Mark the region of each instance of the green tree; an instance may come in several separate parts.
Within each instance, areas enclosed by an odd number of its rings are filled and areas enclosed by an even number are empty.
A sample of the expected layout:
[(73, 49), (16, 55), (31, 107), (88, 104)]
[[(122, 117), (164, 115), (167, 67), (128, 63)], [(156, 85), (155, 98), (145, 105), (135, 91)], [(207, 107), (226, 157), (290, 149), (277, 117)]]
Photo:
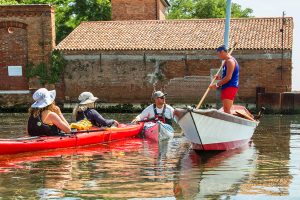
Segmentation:
[(68, 4), (63, 6), (58, 7), (56, 12), (57, 12), (56, 16), (57, 18), (56, 22), (57, 32), (57, 41), (61, 41), (63, 39), (75, 28), (83, 21), (104, 21), (111, 20), (111, 5), (110, 0), (69, 0)]
[(169, 7), (167, 18), (170, 19), (188, 19), (192, 18), (193, 14), (195, 10), (194, 7), (195, 5), (194, 0), (170, 0), (170, 5), (171, 3), (170, 9)]
[(18, 4), (18, 2), (14, 0), (0, 0), (0, 5), (13, 5)]
[[(202, 18), (225, 18), (226, 14), (226, 0), (170, 0), (171, 7), (170, 8), (168, 14), (168, 18), (171, 19), (179, 19)], [(253, 11), (253, 10), (249, 8), (243, 9), (240, 5), (236, 3), (232, 3), (231, 12), (231, 16), (235, 18), (246, 17), (252, 17), (251, 15)]]

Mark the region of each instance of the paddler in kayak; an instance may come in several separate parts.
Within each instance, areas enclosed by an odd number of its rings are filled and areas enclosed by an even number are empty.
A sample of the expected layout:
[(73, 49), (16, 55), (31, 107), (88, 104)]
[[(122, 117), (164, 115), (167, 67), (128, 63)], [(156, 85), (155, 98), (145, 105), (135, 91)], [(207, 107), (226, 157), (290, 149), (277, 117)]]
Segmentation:
[(62, 131), (66, 133), (70, 133), (71, 129), (69, 124), (61, 112), (60, 108), (55, 104), (56, 91), (54, 90), (49, 91), (45, 88), (40, 88), (33, 94), (33, 98), (34, 102), (29, 109), (29, 113), (30, 115), (28, 121), (27, 131), (30, 136), (53, 136), (58, 135)]
[(119, 122), (113, 119), (105, 119), (99, 112), (94, 109), (95, 107), (95, 101), (99, 99), (90, 92), (83, 92), (79, 95), (78, 100), (80, 101), (78, 105), (73, 109), (73, 116), (75, 116), (77, 122), (78, 121), (85, 119), (89, 120), (94, 126), (101, 127), (105, 127), (118, 126)]
[(174, 108), (166, 103), (166, 98), (165, 98), (167, 94), (162, 92), (163, 91), (157, 91), (153, 93), (152, 98), (154, 99), (154, 103), (150, 105), (141, 112), (132, 122), (133, 123), (143, 120), (147, 120), (151, 119), (155, 120), (159, 120), (164, 123), (168, 124), (172, 126), (173, 115), (174, 113)]

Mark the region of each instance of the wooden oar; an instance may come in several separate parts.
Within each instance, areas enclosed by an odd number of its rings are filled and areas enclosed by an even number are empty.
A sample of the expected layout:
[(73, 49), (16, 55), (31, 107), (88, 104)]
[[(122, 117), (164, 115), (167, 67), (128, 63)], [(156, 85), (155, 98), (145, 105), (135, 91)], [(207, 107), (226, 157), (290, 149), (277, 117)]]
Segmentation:
[(244, 111), (242, 110), (236, 110), (235, 112), (238, 116), (252, 121), (256, 121), (254, 118)]
[[(208, 87), (202, 98), (198, 104), (196, 108), (197, 109), (199, 109), (207, 95), (210, 90), (210, 87)], [(221, 70), (224, 64), (225, 60), (223, 60), (221, 65), (219, 69), (213, 79), (209, 85), (209, 86), (214, 83), (214, 80), (215, 82), (217, 76)], [(235, 42), (229, 53), (230, 54), (231, 54), (235, 47), (237, 43), (238, 42)]]

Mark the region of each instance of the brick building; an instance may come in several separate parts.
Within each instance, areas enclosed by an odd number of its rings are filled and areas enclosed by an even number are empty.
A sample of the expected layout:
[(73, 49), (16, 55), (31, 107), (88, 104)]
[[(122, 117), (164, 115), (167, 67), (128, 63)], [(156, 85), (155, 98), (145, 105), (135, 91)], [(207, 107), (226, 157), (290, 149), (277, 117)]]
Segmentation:
[(27, 81), (26, 74), (25, 75), (27, 63), (38, 64), (42, 62), (48, 63), (49, 56), (55, 45), (55, 32), (54, 9), (51, 5), (7, 5), (5, 6), (0, 6), (0, 102), (3, 104), (16, 104), (31, 101), (28, 94), (32, 83)]
[(165, 19), (165, 15), (166, 9), (170, 5), (167, 0), (129, 0), (111, 0), (112, 8), (112, 20), (116, 21), (119, 20), (163, 20)]
[[(197, 103), (204, 93), (210, 82), (211, 69), (220, 67), (221, 62), (217, 59), (215, 48), (223, 43), (223, 36), (225, 19), (169, 20), (156, 20), (165, 18), (161, 16), (167, 5), (167, 1), (153, 0), (134, 1), (112, 0), (114, 21), (83, 22), (55, 48), (62, 52), (68, 61), (64, 77), (66, 89), (65, 96), (75, 101), (79, 93), (86, 90), (91, 91), (104, 102), (132, 103), (149, 102), (153, 87), (153, 83), (157, 81), (157, 89), (163, 88), (169, 94), (168, 101), (175, 103)], [(233, 54), (239, 62), (241, 67), (240, 78), (240, 89), (238, 93), (239, 100), (246, 102), (255, 102), (257, 87), (265, 88), (265, 92), (282, 92), (291, 91), (291, 64), (293, 29), (293, 19), (288, 17), (284, 19), (283, 35), (280, 31), (283, 22), (282, 18), (254, 18), (232, 19), (230, 33), (231, 47), (234, 41), (238, 42)], [(211, 91), (209, 100), (214, 101), (214, 95)], [(152, 9), (146, 11), (148, 7)]]
[[(220, 62), (215, 53), (215, 48), (223, 43), (224, 19), (170, 20), (165, 20), (164, 12), (169, 4), (167, 0), (111, 0), (113, 21), (105, 22), (83, 22), (55, 48), (62, 52), (68, 61), (64, 76), (64, 87), (58, 87), (57, 92), (66, 99), (76, 101), (79, 93), (86, 90), (93, 92), (103, 102), (130, 103), (138, 103), (149, 102), (154, 82), (157, 89), (163, 88), (169, 94), (168, 101), (175, 103), (197, 103), (210, 83), (211, 69), (220, 67)], [(284, 21), (280, 18), (251, 18), (247, 19), (231, 19), (230, 41), (232, 46), (234, 40), (238, 42), (236, 49), (233, 54), (241, 65), (240, 89), (237, 96), (243, 101), (255, 102), (256, 88), (261, 86), (267, 92), (285, 92), (291, 90), (291, 64), (293, 29), (293, 18), (285, 18), (283, 32), (279, 32)], [(26, 64), (33, 63), (48, 62), (48, 57), (55, 44), (54, 9), (48, 5), (21, 5), (17, 6), (0, 6), (0, 103), (18, 103), (31, 102), (31, 95), (21, 95), (28, 92), (33, 83), (28, 81), (25, 76)], [(214, 93), (210, 92), (210, 100), (214, 101)]]

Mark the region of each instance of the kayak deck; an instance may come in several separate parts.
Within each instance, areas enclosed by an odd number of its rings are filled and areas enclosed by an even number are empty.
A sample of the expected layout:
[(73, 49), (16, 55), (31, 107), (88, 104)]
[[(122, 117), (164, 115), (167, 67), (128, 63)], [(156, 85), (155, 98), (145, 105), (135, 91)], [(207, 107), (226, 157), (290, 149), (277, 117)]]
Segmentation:
[(61, 136), (48, 136), (34, 137), (11, 139), (0, 139), (0, 155), (7, 154), (13, 154), (25, 152), (46, 150), (51, 149), (61, 148), (65, 148), (89, 145), (93, 144), (106, 143), (112, 141), (119, 140), (136, 136), (140, 133), (143, 127), (143, 123), (138, 124), (134, 124), (122, 125), (120, 127), (102, 128), (98, 128), (94, 127), (88, 131), (84, 132), (68, 134)]

